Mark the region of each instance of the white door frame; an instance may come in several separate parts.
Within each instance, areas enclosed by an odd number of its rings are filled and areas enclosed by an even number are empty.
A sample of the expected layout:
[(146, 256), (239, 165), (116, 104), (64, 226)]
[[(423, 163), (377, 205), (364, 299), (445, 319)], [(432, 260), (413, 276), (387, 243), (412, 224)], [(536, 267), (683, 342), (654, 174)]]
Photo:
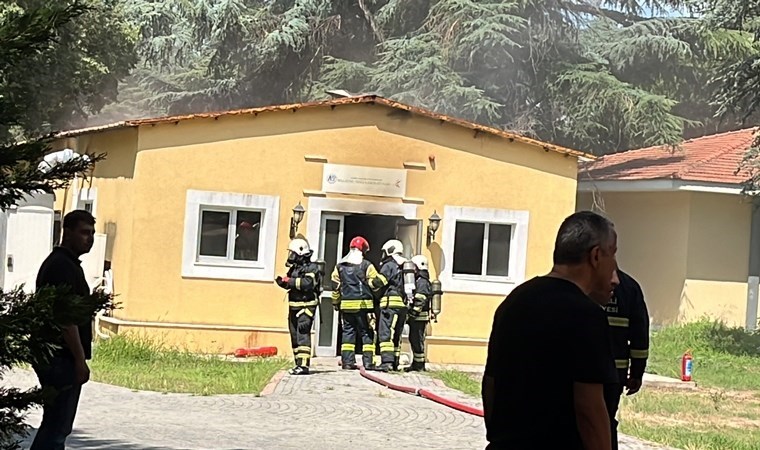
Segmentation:
[[(332, 218), (340, 217), (342, 222), (344, 214), (377, 214), (391, 216), (400, 216), (410, 220), (420, 220), (417, 216), (417, 205), (409, 204), (364, 200), (353, 200), (311, 197), (309, 200), (307, 212), (307, 237), (319, 237), (320, 258), (322, 254), (324, 224), (323, 213)], [(331, 350), (332, 352), (325, 356), (335, 357), (337, 347), (337, 331), (333, 337), (332, 347), (319, 347), (315, 345), (315, 356), (321, 356)], [(333, 330), (337, 330), (338, 313), (334, 316)], [(316, 328), (317, 333), (315, 337), (318, 345), (319, 328)], [(343, 232), (343, 226), (341, 226), (341, 237)], [(319, 318), (315, 326), (319, 326)], [(326, 291), (322, 296), (329, 295)], [(325, 274), (326, 278), (332, 274)], [(342, 238), (339, 243), (342, 247)], [(343, 256), (339, 254), (339, 258)]]
[[(332, 289), (327, 289), (322, 292), (317, 310), (317, 315), (315, 319), (315, 335), (314, 356), (334, 357), (337, 350), (337, 333), (339, 316), (338, 312), (335, 311), (329, 324), (322, 323), (320, 311), (324, 302), (331, 303)], [(318, 259), (324, 259), (325, 251), (336, 251), (336, 263), (342, 257), (341, 252), (344, 234), (344, 216), (340, 215), (323, 214), (321, 218), (319, 247)], [(326, 224), (328, 220), (334, 220), (340, 223), (339, 228), (337, 249), (326, 249)], [(332, 330), (333, 338), (329, 346), (319, 346), (319, 340), (322, 326), (328, 326)], [(331, 273), (324, 273), (325, 279), (329, 280)], [(327, 281), (326, 286), (332, 286), (332, 282)]]

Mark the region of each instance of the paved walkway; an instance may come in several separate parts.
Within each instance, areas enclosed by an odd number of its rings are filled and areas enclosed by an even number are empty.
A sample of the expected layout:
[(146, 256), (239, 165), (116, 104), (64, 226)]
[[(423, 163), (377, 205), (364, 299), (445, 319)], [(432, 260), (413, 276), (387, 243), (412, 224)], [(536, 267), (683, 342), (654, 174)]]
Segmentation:
[[(387, 389), (361, 377), (357, 371), (340, 371), (330, 364), (316, 368), (317, 373), (309, 376), (293, 377), (286, 375), (262, 397), (247, 395), (226, 395), (205, 397), (180, 394), (165, 394), (138, 391), (92, 382), (85, 385), (74, 432), (67, 443), (69, 449), (169, 449), (250, 449), (359, 448), (363, 450), (411, 448), (428, 449), (483, 449), (485, 445), (482, 418), (456, 411), (431, 401)], [(477, 400), (446, 388), (428, 377), (414, 374), (384, 375), (399, 384), (428, 387), (436, 393), (477, 405)], [(15, 371), (6, 375), (3, 384), (24, 387), (34, 386), (36, 379), (31, 371)], [(653, 450), (662, 448), (623, 437), (621, 450)], [(35, 427), (39, 424), (41, 413), (35, 410), (29, 417), (29, 423)]]

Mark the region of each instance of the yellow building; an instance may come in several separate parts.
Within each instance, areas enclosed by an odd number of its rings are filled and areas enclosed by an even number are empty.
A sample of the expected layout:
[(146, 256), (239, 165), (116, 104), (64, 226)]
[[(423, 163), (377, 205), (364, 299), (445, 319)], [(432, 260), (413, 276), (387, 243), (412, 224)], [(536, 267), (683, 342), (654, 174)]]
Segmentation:
[(603, 209), (615, 223), (619, 234), (618, 260), (622, 269), (627, 271), (641, 283), (653, 323), (659, 325), (710, 317), (754, 329), (758, 322), (757, 291), (760, 262), (759, 218), (750, 200), (742, 195), (742, 183), (748, 178), (745, 171), (737, 172), (744, 155), (754, 139), (754, 130), (749, 129), (698, 138), (684, 142), (679, 150), (659, 147), (636, 150), (605, 156), (581, 167), (579, 175), (578, 209)]
[[(437, 323), (432, 324), (428, 357), (431, 362), (483, 363), (494, 309), (517, 283), (550, 270), (553, 240), (561, 220), (575, 210), (577, 163), (584, 154), (370, 95), (315, 103), (265, 107), (246, 110), (121, 122), (111, 125), (60, 133), (60, 144), (81, 153), (108, 153), (107, 159), (96, 166), (91, 179), (77, 181), (56, 203), (63, 214), (76, 207), (92, 209), (101, 237), (92, 257), (111, 262), (115, 289), (123, 308), (99, 323), (117, 333), (135, 329), (159, 335), (165, 341), (203, 352), (226, 353), (240, 347), (278, 346), (280, 354), (290, 355), (285, 292), (272, 281), (284, 273), (291, 228), (308, 239), (329, 274), (354, 235), (363, 235), (371, 244), (370, 260), (377, 264), (382, 243), (397, 236), (406, 244), (407, 256), (421, 252), (430, 258), (431, 276), (443, 282), (443, 311)], [(314, 338), (316, 356), (337, 356), (339, 349), (339, 322), (329, 303), (331, 286), (326, 282)]]

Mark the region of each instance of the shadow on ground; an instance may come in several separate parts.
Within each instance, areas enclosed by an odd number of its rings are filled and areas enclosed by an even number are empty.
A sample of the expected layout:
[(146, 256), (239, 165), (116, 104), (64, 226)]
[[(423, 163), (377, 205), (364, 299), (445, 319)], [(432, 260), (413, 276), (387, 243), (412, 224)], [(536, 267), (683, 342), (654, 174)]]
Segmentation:
[[(115, 439), (100, 438), (89, 435), (85, 433), (77, 433), (76, 431), (66, 440), (66, 448), (73, 450), (103, 450), (108, 449), (131, 450), (192, 450), (191, 448), (179, 447), (169, 447), (165, 446), (157, 447), (146, 446), (142, 444), (133, 443)], [(29, 449), (37, 430), (33, 427), (26, 438), (22, 440), (20, 444), (22, 449)], [(243, 448), (237, 448), (235, 449), (219, 449), (222, 450), (247, 450)]]

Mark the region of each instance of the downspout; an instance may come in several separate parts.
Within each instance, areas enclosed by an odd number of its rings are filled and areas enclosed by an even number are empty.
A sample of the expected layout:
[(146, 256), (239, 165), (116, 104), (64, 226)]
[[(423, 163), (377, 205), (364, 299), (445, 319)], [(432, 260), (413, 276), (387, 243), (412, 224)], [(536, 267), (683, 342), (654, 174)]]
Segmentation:
[(752, 206), (750, 245), (747, 302), (745, 326), (748, 331), (753, 331), (757, 329), (758, 325), (758, 297), (760, 293), (760, 200), (752, 199)]

